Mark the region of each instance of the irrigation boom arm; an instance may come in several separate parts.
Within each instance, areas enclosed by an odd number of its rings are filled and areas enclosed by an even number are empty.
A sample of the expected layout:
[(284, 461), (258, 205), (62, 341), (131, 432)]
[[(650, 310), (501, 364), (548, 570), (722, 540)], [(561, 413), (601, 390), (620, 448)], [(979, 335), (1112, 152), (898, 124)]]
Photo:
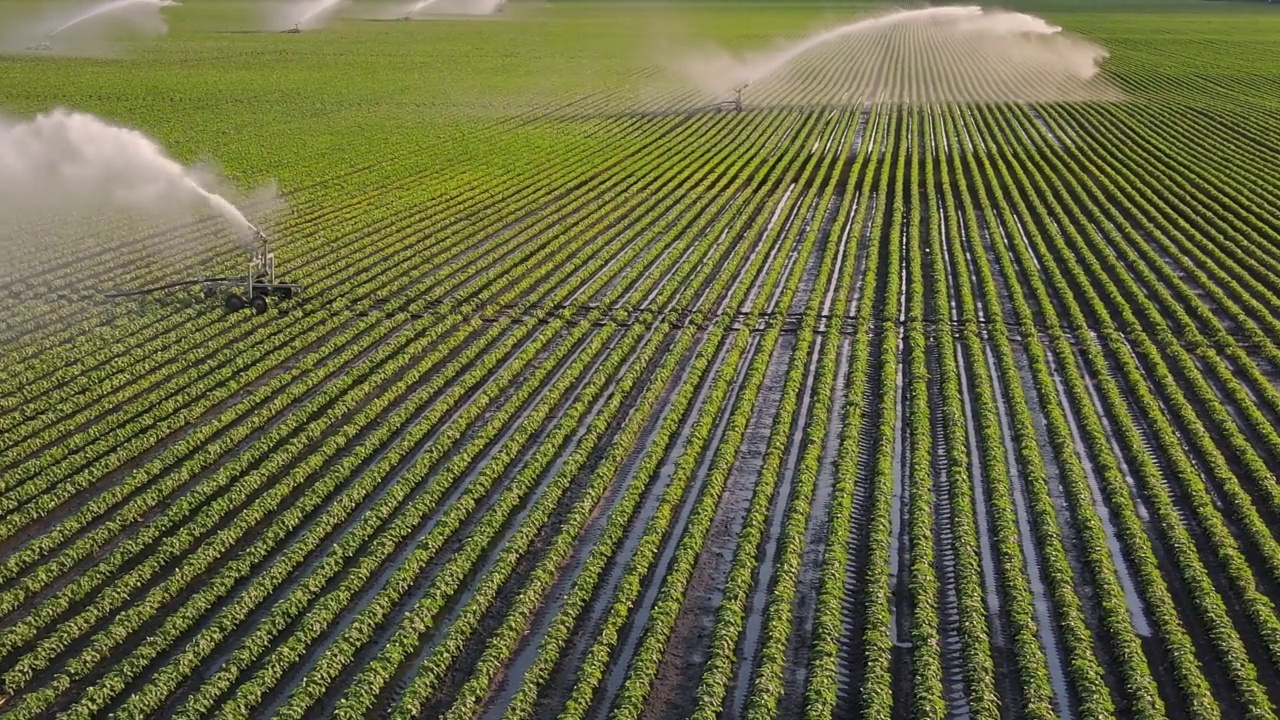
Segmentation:
[(218, 277), (214, 278), (205, 278), (190, 280), (179, 281), (156, 286), (125, 291), (121, 291), (109, 293), (104, 293), (103, 297), (112, 298), (117, 298), (143, 295), (166, 290), (189, 286), (199, 285), (208, 282), (227, 282), (240, 279), (228, 277)]

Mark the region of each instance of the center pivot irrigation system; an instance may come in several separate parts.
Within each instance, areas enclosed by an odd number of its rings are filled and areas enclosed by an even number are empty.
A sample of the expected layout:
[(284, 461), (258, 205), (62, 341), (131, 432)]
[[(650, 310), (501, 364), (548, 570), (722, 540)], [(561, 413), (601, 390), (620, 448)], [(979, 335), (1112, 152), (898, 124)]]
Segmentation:
[(270, 245), (270, 240), (263, 232), (257, 231), (256, 236), (257, 246), (250, 255), (247, 274), (239, 276), (200, 278), (140, 289), (105, 294), (110, 298), (137, 296), (182, 287), (199, 285), (206, 298), (223, 297), (227, 310), (234, 312), (249, 307), (257, 314), (263, 314), (268, 308), (268, 297), (288, 299), (302, 293), (302, 284), (277, 281), (274, 265), (275, 257)]

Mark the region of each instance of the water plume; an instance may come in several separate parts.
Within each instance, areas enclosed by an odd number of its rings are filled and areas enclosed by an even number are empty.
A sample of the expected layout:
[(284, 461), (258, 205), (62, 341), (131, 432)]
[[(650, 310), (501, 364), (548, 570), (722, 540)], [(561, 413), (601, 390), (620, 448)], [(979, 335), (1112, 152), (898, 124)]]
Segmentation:
[(11, 52), (45, 52), (60, 55), (98, 56), (111, 54), (123, 40), (140, 37), (153, 37), (165, 34), (168, 28), (160, 9), (181, 5), (174, 0), (108, 0), (85, 7), (79, 6), (72, 10), (63, 5), (46, 6), (42, 19), (9, 23), (0, 38), (0, 50)]
[(751, 89), (753, 103), (920, 102), (1046, 102), (1060, 100), (1116, 99), (1120, 94), (1099, 75), (1100, 65), (1109, 55), (1103, 48), (1032, 15), (970, 6), (949, 6), (893, 12), (824, 30), (771, 51), (737, 56), (715, 46), (686, 56), (670, 67), (688, 82), (709, 95), (722, 97), (741, 88)]
[(317, 29), (324, 26), (336, 17), (341, 9), (350, 3), (350, 0), (302, 0), (295, 2), (267, 4), (267, 29), (283, 31)]
[(401, 16), (405, 19), (411, 19), (431, 15), (487, 15), (500, 11), (506, 0), (417, 0), (406, 6)]
[[(187, 167), (170, 157), (155, 141), (138, 131), (110, 124), (93, 115), (60, 108), (24, 121), (0, 117), (0, 197), (0, 266), (32, 265), (50, 242), (59, 256), (94, 256), (100, 248), (126, 244), (140, 228), (195, 222), (213, 224), (165, 251), (179, 256), (206, 253), (213, 247), (251, 247), (259, 230), (221, 186), (227, 184), (208, 168)], [(284, 208), (273, 187), (257, 192), (254, 204), (260, 214)]]
[(51, 32), (49, 37), (52, 38), (62, 32), (100, 16), (133, 7), (145, 7), (160, 8), (181, 5), (174, 0), (112, 0), (97, 6), (93, 7), (74, 18), (64, 23)]
[(411, 18), (416, 14), (439, 2), (439, 0), (419, 0), (410, 7), (405, 14), (405, 18)]

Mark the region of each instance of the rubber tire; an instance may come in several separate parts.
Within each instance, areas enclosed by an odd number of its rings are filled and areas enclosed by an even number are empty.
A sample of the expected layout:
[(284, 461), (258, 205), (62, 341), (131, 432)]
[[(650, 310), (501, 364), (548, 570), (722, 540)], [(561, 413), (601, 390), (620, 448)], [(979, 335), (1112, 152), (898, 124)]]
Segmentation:
[(225, 302), (226, 309), (231, 312), (237, 312), (247, 307), (246, 301), (242, 297), (234, 293), (232, 293), (227, 295)]
[(249, 305), (257, 315), (264, 314), (268, 308), (268, 303), (265, 295), (255, 294), (249, 301)]
[(284, 287), (286, 288), (281, 288), (276, 291), (276, 296), (282, 299), (287, 300), (292, 298), (293, 294), (292, 288)]

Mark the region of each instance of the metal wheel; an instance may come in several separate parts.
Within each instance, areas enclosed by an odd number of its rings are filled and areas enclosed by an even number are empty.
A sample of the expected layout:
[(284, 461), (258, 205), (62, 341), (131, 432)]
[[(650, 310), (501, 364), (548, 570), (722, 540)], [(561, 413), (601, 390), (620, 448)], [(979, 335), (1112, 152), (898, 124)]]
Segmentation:
[(246, 304), (245, 300), (240, 296), (234, 293), (226, 295), (225, 303), (227, 310), (231, 312), (236, 312), (245, 308)]
[(254, 310), (255, 314), (261, 315), (267, 311), (268, 307), (267, 298), (263, 295), (255, 294), (249, 301), (249, 306)]

